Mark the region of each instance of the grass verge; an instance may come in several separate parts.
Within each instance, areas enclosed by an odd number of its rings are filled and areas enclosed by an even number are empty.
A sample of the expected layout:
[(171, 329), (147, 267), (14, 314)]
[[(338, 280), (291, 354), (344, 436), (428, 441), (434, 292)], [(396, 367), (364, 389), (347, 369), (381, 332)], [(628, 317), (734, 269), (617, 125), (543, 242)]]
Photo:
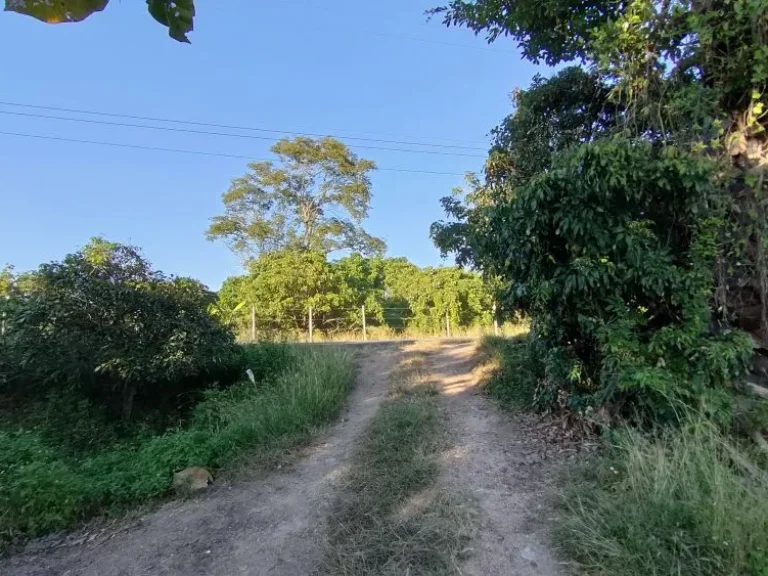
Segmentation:
[[(571, 558), (578, 573), (601, 576), (768, 576), (768, 476), (731, 436), (706, 419), (693, 419), (689, 424), (652, 434), (629, 428), (613, 431), (608, 452), (566, 469), (562, 479), (563, 518), (555, 526), (556, 537), (564, 552)], [(480, 347), (489, 360), (490, 374), (485, 389), (505, 407), (514, 410), (526, 410), (533, 406), (536, 380), (527, 340), (486, 337)]]
[(533, 407), (536, 383), (535, 371), (531, 364), (531, 358), (527, 336), (524, 335), (512, 338), (492, 336), (487, 336), (482, 339), (479, 347), (481, 354), (487, 358), (486, 368), (490, 370), (490, 375), (485, 384), (485, 388), (489, 395), (501, 403), (504, 408), (515, 410), (527, 410)]
[(98, 450), (73, 455), (51, 443), (49, 434), (35, 428), (0, 431), (0, 543), (70, 527), (93, 516), (121, 513), (129, 508), (166, 495), (171, 491), (172, 473), (189, 466), (202, 466), (214, 471), (232, 464), (246, 452), (275, 445), (283, 447), (306, 438), (318, 427), (333, 419), (342, 407), (355, 379), (354, 360), (349, 353), (328, 348), (318, 349), (296, 349), (289, 365), (256, 385), (246, 380), (226, 389), (209, 390), (194, 408), (189, 421), (182, 427), (160, 433), (146, 433), (130, 440), (119, 440)]
[(709, 422), (699, 421), (653, 438), (627, 429), (620, 434), (611, 453), (596, 466), (585, 467), (580, 474), (570, 473), (564, 496), (565, 518), (558, 530), (559, 541), (585, 574), (620, 576), (677, 575), (700, 576), (768, 576), (768, 479), (733, 442)]
[(364, 435), (348, 476), (346, 489), (337, 502), (328, 523), (327, 550), (323, 569), (325, 573), (337, 575), (439, 575), (460, 574), (457, 565), (468, 544), (474, 525), (473, 509), (467, 502), (433, 486), (439, 472), (439, 457), (447, 446), (437, 391), (425, 378), (420, 357), (414, 357), (392, 376), (390, 397), (385, 401)]

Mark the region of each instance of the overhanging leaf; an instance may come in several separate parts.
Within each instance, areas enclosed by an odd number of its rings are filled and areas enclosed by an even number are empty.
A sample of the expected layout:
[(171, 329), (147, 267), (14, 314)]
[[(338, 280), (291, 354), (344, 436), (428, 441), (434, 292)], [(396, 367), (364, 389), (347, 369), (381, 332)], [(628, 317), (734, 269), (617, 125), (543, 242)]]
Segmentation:
[(102, 11), (107, 5), (110, 0), (5, 0), (5, 10), (31, 16), (43, 22), (55, 24), (59, 23), (78, 22), (85, 19), (95, 12)]
[(170, 36), (177, 41), (189, 43), (189, 40), (186, 34), (193, 30), (193, 22), (195, 14), (194, 0), (147, 0), (148, 9), (151, 15), (160, 23), (168, 27)]

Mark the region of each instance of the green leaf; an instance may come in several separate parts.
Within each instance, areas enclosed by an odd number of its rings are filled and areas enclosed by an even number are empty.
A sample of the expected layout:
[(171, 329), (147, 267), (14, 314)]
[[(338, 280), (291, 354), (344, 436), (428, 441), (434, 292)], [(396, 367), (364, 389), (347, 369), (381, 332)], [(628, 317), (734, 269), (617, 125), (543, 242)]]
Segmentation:
[(187, 34), (193, 30), (193, 22), (195, 14), (194, 0), (147, 0), (148, 9), (151, 15), (160, 23), (169, 28), (169, 36), (180, 42), (190, 43)]
[(30, 16), (44, 22), (52, 24), (82, 21), (95, 12), (102, 11), (107, 5), (110, 0), (5, 0), (5, 11), (11, 11)]

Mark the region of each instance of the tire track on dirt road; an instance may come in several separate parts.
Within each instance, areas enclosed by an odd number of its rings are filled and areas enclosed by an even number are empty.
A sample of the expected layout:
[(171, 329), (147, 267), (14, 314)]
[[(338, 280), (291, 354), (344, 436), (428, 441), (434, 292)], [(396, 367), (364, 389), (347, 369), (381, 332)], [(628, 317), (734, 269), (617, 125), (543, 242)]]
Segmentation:
[(430, 372), (443, 396), (453, 446), (445, 455), (440, 483), (450, 491), (472, 495), (479, 509), (480, 525), (469, 558), (460, 571), (468, 576), (562, 576), (566, 572), (554, 554), (548, 531), (552, 512), (546, 496), (547, 475), (552, 471), (548, 466), (530, 466), (525, 464), (524, 444), (527, 437), (524, 418), (502, 412), (494, 402), (482, 394), (479, 376), (473, 371), (478, 362), (476, 343), (453, 342), (442, 344), (441, 348), (430, 355)]
[(401, 359), (400, 344), (372, 344), (359, 351), (360, 372), (344, 415), (321, 440), (303, 451), (307, 454), (288, 469), (270, 474), (263, 478), (218, 484), (201, 497), (167, 504), (117, 532), (88, 541), (89, 535), (70, 537), (69, 541), (85, 540), (82, 544), (48, 548), (40, 542), (0, 562), (0, 574), (18, 576), (201, 576), (259, 575), (294, 576), (312, 574), (323, 554), (314, 531), (322, 524), (358, 437), (376, 412), (387, 391), (389, 374)]

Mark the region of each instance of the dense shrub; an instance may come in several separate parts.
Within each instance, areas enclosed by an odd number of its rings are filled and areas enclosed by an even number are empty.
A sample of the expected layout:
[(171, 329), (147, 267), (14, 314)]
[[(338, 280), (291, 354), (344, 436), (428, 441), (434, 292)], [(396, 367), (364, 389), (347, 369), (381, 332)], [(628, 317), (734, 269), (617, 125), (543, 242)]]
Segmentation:
[(63, 261), (42, 265), (38, 270), (19, 279), (4, 306), (6, 328), (2, 343), (6, 391), (40, 398), (53, 391), (72, 390), (103, 403), (126, 420), (130, 418), (134, 405), (160, 407), (169, 403), (178, 403), (181, 395), (218, 381), (232, 381), (242, 368), (242, 355), (231, 334), (210, 315), (207, 309), (215, 297), (199, 282), (184, 278), (169, 278), (153, 270), (135, 248), (95, 239), (81, 251), (66, 256)]
[(502, 337), (486, 336), (481, 340), (480, 349), (482, 353), (492, 365), (493, 371), (485, 387), (490, 395), (501, 402), (504, 406), (513, 409), (532, 409), (534, 402), (534, 397), (538, 383), (536, 375), (540, 370), (534, 363), (530, 348), (532, 343), (526, 335), (510, 339)]
[(254, 345), (247, 345), (243, 346), (245, 353), (245, 361), (247, 368), (253, 372), (254, 378), (258, 381), (268, 381), (283, 371), (296, 361), (296, 352), (294, 348), (281, 343), (266, 341)]
[(539, 360), (543, 369), (538, 401), (546, 406), (564, 398), (572, 409), (593, 402), (621, 406), (628, 401), (661, 417), (671, 416), (675, 400), (703, 402), (708, 409), (721, 414), (729, 403), (722, 389), (744, 373), (751, 355), (751, 342), (743, 333), (721, 328), (711, 313), (719, 235), (723, 228), (724, 193), (716, 186), (713, 163), (671, 147), (655, 147), (643, 141), (608, 140), (584, 145), (557, 157), (552, 169), (532, 179), (495, 215), (506, 223), (501, 241), (508, 252), (505, 275), (512, 280), (508, 290), (509, 300), (532, 318)]

